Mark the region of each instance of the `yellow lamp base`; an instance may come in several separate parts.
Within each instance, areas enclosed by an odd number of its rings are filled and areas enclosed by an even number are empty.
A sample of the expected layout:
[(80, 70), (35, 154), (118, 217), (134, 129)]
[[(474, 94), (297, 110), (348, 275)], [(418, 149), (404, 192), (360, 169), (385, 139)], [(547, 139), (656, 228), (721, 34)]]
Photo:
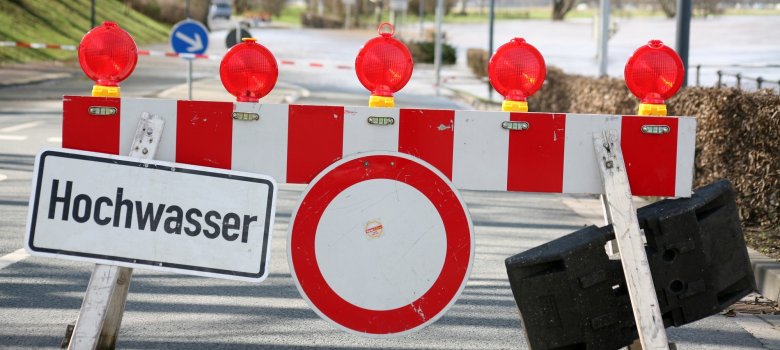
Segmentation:
[(507, 112), (528, 112), (528, 105), (526, 101), (522, 101), (504, 100), (502, 104), (502, 111)]
[(371, 95), (369, 101), (369, 107), (378, 107), (383, 108), (394, 107), (394, 98), (385, 96)]
[(94, 85), (92, 91), (92, 97), (120, 97), (120, 86), (108, 86)]
[(638, 111), (638, 115), (643, 116), (667, 116), (667, 109), (665, 104), (658, 104), (640, 103)]

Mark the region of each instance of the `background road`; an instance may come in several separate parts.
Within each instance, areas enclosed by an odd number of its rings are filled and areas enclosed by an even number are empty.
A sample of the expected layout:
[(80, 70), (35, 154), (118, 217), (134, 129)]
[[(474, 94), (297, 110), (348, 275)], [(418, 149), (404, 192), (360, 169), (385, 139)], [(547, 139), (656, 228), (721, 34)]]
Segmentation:
[[(503, 262), (505, 258), (591, 224), (601, 224), (599, 204), (595, 199), (552, 195), (462, 191), (476, 228), (475, 261), (470, 280), (458, 302), (437, 322), (415, 334), (395, 339), (365, 339), (336, 330), (310, 310), (295, 288), (287, 265), (286, 242), (290, 215), (304, 187), (283, 184), (280, 189), (272, 243), (272, 258), (269, 277), (262, 285), (135, 270), (118, 344), (118, 348), (212, 349), (258, 347), (289, 348), (408, 348), (526, 349), (515, 304), (510, 291)], [(30, 86), (0, 88), (0, 321), (0, 348), (53, 348), (59, 345), (67, 324), (75, 321), (93, 265), (25, 256), (22, 250), (34, 156), (41, 147), (58, 147), (61, 140), (61, 96), (65, 94), (87, 95), (92, 85), (73, 66), (74, 77)], [(274, 29), (254, 34), (279, 57), (304, 60), (314, 56), (323, 61), (354, 56), (361, 44), (374, 34), (360, 35), (329, 31)], [(309, 90), (296, 104), (366, 105), (368, 94), (358, 83), (352, 70), (314, 69), (299, 65), (281, 68), (280, 80)], [(716, 315), (688, 326), (669, 330), (669, 337), (682, 349), (771, 349), (744, 328), (745, 318)], [(122, 84), (123, 96), (152, 96), (183, 83), (185, 63), (174, 59), (142, 57), (134, 75)], [(397, 96), (397, 105), (427, 108), (460, 108), (464, 107), (434, 93), (430, 83), (431, 71), (419, 66), (410, 86)], [(196, 79), (217, 81), (217, 61), (196, 61)], [(212, 33), (212, 45), (220, 43), (225, 31)], [(210, 53), (219, 54), (225, 50), (212, 46)], [(294, 39), (296, 50), (285, 48)]]

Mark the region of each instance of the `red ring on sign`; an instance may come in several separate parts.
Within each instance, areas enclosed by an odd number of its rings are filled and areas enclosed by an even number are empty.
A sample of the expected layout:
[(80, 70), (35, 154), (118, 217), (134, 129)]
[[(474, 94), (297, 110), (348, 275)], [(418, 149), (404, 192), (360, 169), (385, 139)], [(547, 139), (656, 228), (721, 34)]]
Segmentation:
[[(471, 225), (460, 199), (446, 180), (417, 161), (392, 155), (383, 154), (360, 157), (340, 164), (312, 183), (296, 212), (291, 232), (289, 251), (293, 272), (301, 290), (321, 315), (342, 326), (357, 332), (379, 335), (398, 333), (414, 329), (439, 317), (441, 312), (451, 304), (459, 292), (469, 271), (472, 251)], [(429, 290), (413, 302), (399, 308), (388, 310), (371, 310), (356, 306), (345, 300), (330, 287), (320, 271), (316, 258), (315, 239), (318, 224), (326, 208), (337, 195), (354, 184), (371, 179), (386, 179), (398, 181), (413, 187), (425, 195), (435, 207), (443, 221), (446, 233), (447, 244), (444, 263), (441, 272)], [(313, 197), (317, 200), (306, 200)]]

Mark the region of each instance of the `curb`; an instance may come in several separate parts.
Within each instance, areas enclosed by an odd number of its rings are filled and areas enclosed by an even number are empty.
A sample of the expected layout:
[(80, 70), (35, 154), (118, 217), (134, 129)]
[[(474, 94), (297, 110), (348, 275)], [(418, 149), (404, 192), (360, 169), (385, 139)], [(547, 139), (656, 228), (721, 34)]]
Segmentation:
[(460, 100), (470, 105), (474, 108), (478, 110), (490, 111), (501, 110), (501, 102), (494, 101), (483, 97), (478, 96), (463, 90), (447, 86), (443, 86), (441, 87), (450, 91), (454, 94), (456, 99)]
[(756, 284), (758, 293), (770, 300), (777, 301), (780, 299), (780, 263), (775, 259), (766, 256), (758, 252), (751, 248), (748, 248), (748, 253)]
[(34, 84), (43, 83), (50, 81), (66, 79), (70, 78), (74, 75), (70, 73), (46, 73), (34, 72), (30, 71), (30, 76), (20, 77), (15, 79), (11, 78), (4, 77), (3, 81), (0, 84), (0, 88), (14, 87), (30, 85)]

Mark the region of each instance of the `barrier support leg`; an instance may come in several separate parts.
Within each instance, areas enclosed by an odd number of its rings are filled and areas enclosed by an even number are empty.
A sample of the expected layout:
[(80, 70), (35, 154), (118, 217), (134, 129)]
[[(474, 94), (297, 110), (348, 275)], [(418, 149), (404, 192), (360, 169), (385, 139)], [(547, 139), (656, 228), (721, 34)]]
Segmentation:
[(611, 219), (626, 280), (626, 285), (629, 295), (642, 348), (646, 350), (669, 349), (669, 346), (643, 242), (630, 189), (617, 131), (609, 130), (593, 134), (593, 142), (604, 188), (605, 211), (608, 219)]
[[(68, 344), (68, 349), (114, 349), (120, 327), (132, 275), (132, 268), (108, 265), (96, 264), (93, 270), (72, 335)], [(156, 153), (162, 133), (164, 121), (161, 117), (143, 113), (134, 137), (129, 156), (141, 159), (153, 159)]]

